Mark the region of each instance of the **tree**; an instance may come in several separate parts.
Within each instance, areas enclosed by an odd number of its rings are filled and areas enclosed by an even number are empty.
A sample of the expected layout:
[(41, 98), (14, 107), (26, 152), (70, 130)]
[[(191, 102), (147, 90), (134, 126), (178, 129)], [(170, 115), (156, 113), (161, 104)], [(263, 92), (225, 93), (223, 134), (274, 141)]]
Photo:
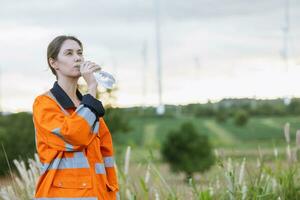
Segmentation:
[(161, 152), (164, 160), (170, 164), (172, 171), (177, 172), (181, 171), (185, 173), (187, 180), (192, 177), (195, 172), (203, 172), (209, 169), (214, 163), (214, 157), (212, 152), (212, 148), (206, 135), (202, 135), (197, 133), (193, 124), (189, 123), (184, 123), (179, 130), (175, 131), (171, 131), (168, 135), (165, 141), (163, 142)]
[(234, 123), (238, 126), (242, 126), (246, 125), (247, 121), (248, 123), (248, 118), (249, 118), (248, 114), (245, 110), (239, 109), (241, 110), (237, 110), (234, 116)]
[(300, 114), (300, 99), (294, 98), (293, 98), (287, 108), (287, 110), (288, 110), (290, 114)]

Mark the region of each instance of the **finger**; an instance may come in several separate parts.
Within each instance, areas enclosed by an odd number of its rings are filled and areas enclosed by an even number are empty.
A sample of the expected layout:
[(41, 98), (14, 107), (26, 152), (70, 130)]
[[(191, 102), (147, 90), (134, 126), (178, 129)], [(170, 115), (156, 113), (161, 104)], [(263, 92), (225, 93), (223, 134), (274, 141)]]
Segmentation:
[(101, 67), (96, 65), (93, 66), (89, 69), (94, 72), (96, 71), (100, 71), (101, 69)]
[(86, 61), (81, 64), (82, 68), (82, 69), (86, 69), (87, 64), (88, 66), (89, 61)]
[(100, 65), (99, 65), (95, 63), (91, 63), (90, 67), (88, 68), (93, 68), (91, 67), (96, 68), (94, 67), (101, 69)]
[(89, 60), (86, 64), (86, 67), (89, 68), (91, 64), (91, 62)]
[(100, 70), (102, 69), (100, 65), (96, 65), (97, 69)]
[(85, 71), (89, 72), (92, 71), (93, 66), (90, 61), (86, 63), (85, 67)]
[(97, 64), (93, 62), (90, 62), (89, 65), (88, 69), (89, 68), (90, 69), (95, 67), (96, 65), (97, 67)]
[(97, 65), (93, 65), (88, 68), (90, 69), (101, 69), (101, 67)]

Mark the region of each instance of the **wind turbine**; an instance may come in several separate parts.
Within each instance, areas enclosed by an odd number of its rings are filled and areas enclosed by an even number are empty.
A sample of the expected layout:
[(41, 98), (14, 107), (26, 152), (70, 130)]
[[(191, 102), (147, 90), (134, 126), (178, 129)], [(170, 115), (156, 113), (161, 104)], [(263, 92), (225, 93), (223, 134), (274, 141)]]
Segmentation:
[[(286, 72), (286, 76), (285, 76), (286, 78), (288, 74), (289, 64), (289, 30), (290, 26), (289, 19), (289, 0), (285, 0), (284, 15), (284, 26), (282, 27), (283, 35), (283, 48), (281, 52), (281, 55), (284, 61), (285, 65)], [(289, 105), (291, 101), (291, 96), (290, 98), (287, 94), (284, 98), (284, 103), (285, 105)], [(288, 81), (288, 80), (289, 79), (285, 80)]]
[(157, 64), (157, 68), (158, 86), (158, 91), (159, 99), (158, 106), (156, 109), (156, 113), (159, 115), (163, 115), (165, 112), (165, 107), (163, 103), (162, 102), (162, 90), (161, 71), (161, 67), (162, 69), (161, 60), (161, 48), (160, 29), (160, 21), (159, 4), (159, 0), (154, 0), (155, 8), (155, 24), (156, 42), (156, 50)]
[(289, 0), (285, 0), (284, 15), (284, 24), (282, 28), (283, 34), (283, 47), (281, 53), (281, 55), (284, 61), (286, 66), (286, 70), (288, 71), (289, 65), (289, 32), (289, 13)]

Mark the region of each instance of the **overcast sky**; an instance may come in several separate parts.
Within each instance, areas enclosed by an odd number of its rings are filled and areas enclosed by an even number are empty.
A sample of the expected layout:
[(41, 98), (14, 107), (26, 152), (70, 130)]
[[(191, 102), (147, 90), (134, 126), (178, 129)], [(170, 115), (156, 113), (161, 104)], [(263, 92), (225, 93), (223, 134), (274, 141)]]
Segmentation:
[[(183, 104), (201, 102), (205, 102), (209, 99), (218, 100), (228, 97), (245, 97), (270, 98), (292, 96), (300, 96), (299, 78), (300, 68), (300, 0), (289, 0), (290, 6), (290, 25), (288, 54), (290, 59), (288, 71), (280, 53), (283, 48), (284, 0), (252, 0), (251, 2), (242, 0), (224, 0), (220, 1), (212, 0), (160, 0), (161, 26), (161, 35), (163, 102), (167, 104)], [(144, 101), (148, 105), (156, 105), (158, 101), (157, 86), (157, 69), (156, 60), (154, 3), (150, 0), (124, 0), (104, 1), (54, 0), (50, 1), (34, 0), (19, 1), (15, 0), (0, 0), (0, 65), (1, 69), (0, 80), (0, 101), (3, 111), (18, 111), (22, 110), (31, 111), (33, 101), (36, 96), (51, 88), (55, 79), (48, 68), (46, 58), (46, 49), (49, 42), (58, 35), (65, 34), (77, 36), (83, 43), (85, 58), (104, 65), (103, 69), (114, 74), (118, 83), (117, 102), (118, 106), (126, 106), (141, 105)], [(146, 96), (143, 97), (142, 87), (143, 69), (146, 73)], [(143, 61), (142, 51), (146, 46), (146, 68)]]

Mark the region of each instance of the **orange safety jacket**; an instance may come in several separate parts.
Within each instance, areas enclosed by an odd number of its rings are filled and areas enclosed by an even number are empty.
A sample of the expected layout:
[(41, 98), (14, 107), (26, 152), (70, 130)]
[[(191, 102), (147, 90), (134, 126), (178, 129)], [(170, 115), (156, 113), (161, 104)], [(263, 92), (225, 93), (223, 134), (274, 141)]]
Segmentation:
[(70, 98), (59, 85), (55, 82), (53, 88), (46, 93), (36, 97), (33, 106), (33, 119), (35, 130), (36, 147), (41, 164), (41, 175), (36, 186), (35, 195), (35, 200), (114, 200), (119, 199), (119, 191), (115, 166), (112, 138), (109, 130), (104, 121), (103, 116), (105, 112), (101, 102), (89, 94), (83, 95), (77, 90), (76, 92), (77, 96), (81, 101), (80, 105), (76, 108)]

